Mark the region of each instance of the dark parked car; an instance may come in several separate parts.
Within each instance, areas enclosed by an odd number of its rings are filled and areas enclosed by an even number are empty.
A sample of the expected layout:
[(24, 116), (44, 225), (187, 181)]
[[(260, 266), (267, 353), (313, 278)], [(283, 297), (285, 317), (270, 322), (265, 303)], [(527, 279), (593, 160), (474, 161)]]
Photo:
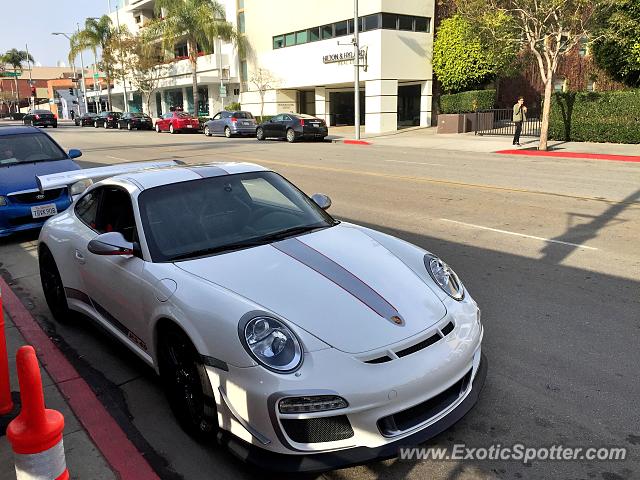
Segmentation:
[(75, 116), (74, 121), (75, 125), (83, 127), (88, 126), (93, 126), (95, 120), (97, 116), (97, 114), (89, 112), (87, 112), (80, 116)]
[(257, 125), (254, 117), (250, 112), (242, 111), (220, 111), (213, 118), (204, 124), (204, 133), (206, 136), (219, 135), (225, 135), (228, 139), (235, 135), (248, 135), (252, 136), (256, 134), (256, 129)]
[(129, 112), (131, 113), (125, 113), (121, 116), (117, 122), (117, 129), (140, 130), (144, 129), (147, 130), (153, 130), (153, 123), (152, 119), (148, 115), (141, 113)]
[(50, 126), (57, 129), (57, 118), (51, 111), (47, 110), (37, 110), (31, 110), (23, 117), (23, 121), (24, 125), (39, 126), (47, 127)]
[(312, 139), (323, 140), (328, 134), (327, 126), (324, 120), (305, 114), (280, 114), (261, 124), (257, 127), (256, 136), (258, 140), (264, 140), (267, 138), (284, 138), (291, 143), (299, 139)]
[(104, 111), (99, 114), (94, 120), (94, 128), (103, 127), (106, 129), (111, 128), (117, 128), (117, 123), (121, 116), (121, 113), (117, 112), (109, 111)]
[(72, 196), (81, 193), (88, 183), (81, 181), (69, 187), (50, 189), (40, 192), (36, 176), (67, 172), (81, 169), (73, 160), (83, 154), (78, 150), (64, 151), (49, 135), (37, 128), (19, 126), (19, 127), (0, 127), (0, 238), (19, 231), (41, 227), (48, 218), (66, 209), (72, 203)]

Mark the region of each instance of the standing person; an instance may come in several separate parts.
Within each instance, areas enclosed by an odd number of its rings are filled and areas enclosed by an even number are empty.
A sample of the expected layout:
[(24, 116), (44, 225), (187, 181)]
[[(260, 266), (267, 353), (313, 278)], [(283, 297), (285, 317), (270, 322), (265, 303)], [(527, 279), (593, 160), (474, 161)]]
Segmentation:
[(520, 134), (521, 136), (523, 122), (526, 121), (526, 116), (527, 108), (524, 104), (524, 97), (519, 97), (517, 102), (513, 108), (513, 121), (515, 124), (515, 132), (513, 140), (513, 145), (520, 146)]

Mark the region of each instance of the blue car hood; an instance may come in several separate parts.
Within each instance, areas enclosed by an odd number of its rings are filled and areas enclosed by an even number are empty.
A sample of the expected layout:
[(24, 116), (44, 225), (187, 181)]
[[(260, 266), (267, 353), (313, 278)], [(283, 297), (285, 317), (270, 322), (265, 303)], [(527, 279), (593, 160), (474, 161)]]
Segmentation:
[(76, 170), (81, 169), (73, 160), (67, 159), (62, 160), (45, 161), (7, 165), (0, 166), (0, 195), (4, 195), (13, 192), (33, 189), (37, 188), (36, 176)]

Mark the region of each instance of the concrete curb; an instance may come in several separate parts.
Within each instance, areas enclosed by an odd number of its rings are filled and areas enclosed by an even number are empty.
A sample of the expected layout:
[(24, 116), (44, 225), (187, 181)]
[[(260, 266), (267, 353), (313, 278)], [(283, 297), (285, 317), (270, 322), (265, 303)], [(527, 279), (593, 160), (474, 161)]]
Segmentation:
[(529, 150), (524, 150), (510, 149), (496, 151), (497, 154), (512, 155), (518, 155), (544, 157), (568, 158), (575, 159), (601, 160), (625, 162), (635, 162), (640, 163), (640, 156), (619, 155), (607, 154), (586, 153), (574, 152), (549, 151)]
[(160, 480), (144, 457), (131, 442), (85, 381), (41, 328), (3, 278), (0, 276), (0, 289), (3, 295), (4, 308), (27, 343), (36, 349), (39, 361), (51, 377), (72, 410), (110, 466), (124, 480)]

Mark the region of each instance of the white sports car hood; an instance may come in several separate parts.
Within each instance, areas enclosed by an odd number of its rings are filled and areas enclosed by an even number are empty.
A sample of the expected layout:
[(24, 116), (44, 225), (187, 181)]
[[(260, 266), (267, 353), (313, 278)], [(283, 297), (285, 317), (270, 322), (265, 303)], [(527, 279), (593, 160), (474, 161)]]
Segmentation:
[(272, 244), (221, 255), (177, 263), (179, 268), (226, 288), (274, 312), (332, 346), (345, 352), (358, 353), (380, 348), (413, 336), (435, 324), (447, 314), (444, 305), (420, 278), (391, 252), (357, 227), (346, 225), (337, 226)]

